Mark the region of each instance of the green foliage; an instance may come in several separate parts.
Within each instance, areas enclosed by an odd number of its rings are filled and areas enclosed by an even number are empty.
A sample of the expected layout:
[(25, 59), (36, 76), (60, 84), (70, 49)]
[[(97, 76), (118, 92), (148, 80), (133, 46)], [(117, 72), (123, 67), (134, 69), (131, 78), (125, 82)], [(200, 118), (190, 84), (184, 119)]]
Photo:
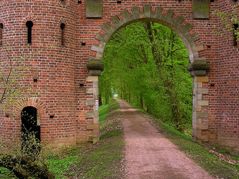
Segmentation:
[(107, 104), (109, 100), (114, 94), (118, 94), (120, 98), (125, 99), (133, 105), (141, 108), (168, 123), (175, 126), (180, 130), (183, 130), (191, 127), (192, 104), (192, 80), (190, 75), (187, 70), (189, 64), (189, 60), (187, 50), (179, 37), (170, 29), (160, 24), (148, 22), (138, 22), (129, 25), (116, 32), (108, 43), (106, 47), (103, 60), (105, 69), (100, 79), (100, 92), (103, 103)]
[(109, 113), (110, 112), (118, 108), (118, 104), (115, 100), (111, 100), (109, 104), (105, 104), (100, 106), (99, 109), (99, 119), (101, 126), (104, 124), (107, 117)]
[[(0, 170), (4, 178), (8, 176), (12, 177), (13, 176), (17, 177), (18, 178), (36, 178), (49, 179), (54, 178), (54, 174), (50, 173), (46, 164), (44, 156), (40, 151), (41, 147), (41, 145), (38, 140), (33, 133), (29, 133), (23, 138), (27, 139), (22, 145), (21, 147), (17, 146), (15, 150), (10, 151), (8, 148), (4, 148), (4, 146), (2, 146), (0, 156)], [(5, 170), (1, 169), (5, 167)], [(6, 171), (7, 168), (9, 172)]]
[[(225, 12), (224, 12), (217, 10), (214, 11), (214, 14), (219, 17), (221, 23), (223, 27), (224, 28), (220, 28), (229, 32), (233, 32), (236, 39), (238, 40), (239, 38), (239, 27), (238, 29), (239, 22), (238, 13), (239, 5), (237, 4), (236, 4), (232, 6), (232, 11), (229, 12), (231, 13)], [(237, 25), (237, 29), (234, 29), (233, 25)]]
[(60, 179), (65, 178), (67, 177), (64, 177), (64, 173), (69, 169), (70, 165), (71, 165), (76, 162), (81, 158), (81, 154), (80, 156), (81, 151), (79, 149), (75, 148), (67, 148), (69, 149), (65, 149), (63, 153), (62, 152), (53, 154), (48, 156), (47, 163), (49, 170), (55, 175), (56, 179)]

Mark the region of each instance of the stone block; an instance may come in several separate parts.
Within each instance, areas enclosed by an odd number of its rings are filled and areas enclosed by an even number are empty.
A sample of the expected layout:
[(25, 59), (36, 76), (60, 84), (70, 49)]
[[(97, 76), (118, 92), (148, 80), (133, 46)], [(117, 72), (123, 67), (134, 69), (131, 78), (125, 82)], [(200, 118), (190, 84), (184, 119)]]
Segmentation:
[(209, 9), (210, 4), (210, 0), (193, 0), (192, 3), (193, 18), (196, 19), (207, 19), (209, 18), (209, 14), (210, 8)]
[(89, 75), (92, 76), (100, 76), (102, 72), (101, 70), (89, 70)]
[(87, 130), (94, 130), (98, 131), (99, 127), (99, 124), (90, 124), (88, 125), (87, 126)]
[(208, 94), (208, 92), (209, 92), (207, 88), (198, 88), (197, 91), (198, 94)]
[(175, 22), (177, 25), (181, 25), (185, 20), (183, 16), (178, 16), (176, 17), (175, 18)]
[(210, 103), (206, 100), (199, 100), (198, 103), (198, 105), (203, 106), (208, 106), (209, 104)]
[(202, 94), (197, 94), (197, 98), (198, 100), (202, 100)]
[(200, 77), (196, 77), (196, 82), (203, 82), (201, 83), (205, 82), (204, 83), (209, 81), (209, 78), (206, 76), (202, 76)]
[(115, 25), (114, 26), (121, 23), (119, 22), (121, 21), (119, 17), (118, 16), (114, 16), (111, 18), (111, 22)]
[(196, 51), (203, 51), (204, 50), (204, 46), (200, 44), (200, 45), (195, 46), (194, 49)]
[(151, 14), (151, 6), (149, 5), (144, 5), (143, 9), (144, 13), (144, 17), (148, 17), (149, 18)]
[(208, 142), (208, 136), (209, 138), (208, 130), (207, 129), (203, 130), (202, 128), (201, 133), (201, 135), (199, 139), (203, 142)]
[(86, 0), (86, 17), (89, 18), (101, 18), (103, 13), (103, 0)]
[(207, 130), (208, 128), (208, 122), (204, 120), (199, 124), (199, 129), (203, 130)]
[(126, 22), (130, 20), (132, 16), (131, 15), (128, 11), (129, 10), (124, 10), (124, 11), (120, 13), (120, 17), (121, 15), (123, 17), (123, 21)]
[(86, 81), (91, 82), (98, 81), (98, 76), (88, 76), (86, 79)]
[(106, 41), (105, 40), (103, 35), (99, 34), (98, 33), (95, 37), (96, 39), (102, 42)]
[(105, 32), (112, 28), (110, 23), (108, 22), (103, 24), (102, 23), (101, 27)]
[(86, 113), (86, 118), (94, 118), (95, 116), (95, 115), (94, 111), (91, 111)]
[(199, 40), (200, 38), (200, 36), (198, 34), (194, 33), (190, 35), (192, 41), (194, 41), (194, 42)]
[(208, 113), (206, 112), (197, 112), (196, 116), (197, 114), (197, 118), (208, 118)]
[(170, 9), (168, 10), (167, 10), (166, 14), (163, 15), (162, 19), (165, 20), (165, 21), (171, 23), (169, 22), (173, 22), (174, 11)]
[(86, 105), (89, 106), (94, 106), (95, 104), (95, 100), (93, 99), (87, 99), (86, 101)]
[(184, 32), (186, 33), (190, 31), (193, 27), (191, 24), (188, 23), (182, 26)]
[(140, 14), (140, 8), (135, 6), (133, 8), (132, 6), (131, 13), (132, 11), (132, 15), (135, 19), (139, 18)]
[(162, 19), (160, 18), (162, 18), (162, 14), (163, 10), (161, 7), (157, 7), (156, 6), (155, 11), (152, 16), (154, 18)]
[(191, 74), (194, 76), (206, 76), (207, 73), (206, 70), (194, 70), (190, 72), (192, 73)]
[(92, 51), (94, 51), (98, 52), (103, 53), (104, 49), (101, 47), (93, 45), (91, 48)]
[(170, 9), (167, 11), (167, 15), (166, 16), (170, 18), (173, 18), (174, 14), (174, 11), (171, 9)]
[(86, 90), (86, 94), (93, 94), (93, 88), (87, 88)]

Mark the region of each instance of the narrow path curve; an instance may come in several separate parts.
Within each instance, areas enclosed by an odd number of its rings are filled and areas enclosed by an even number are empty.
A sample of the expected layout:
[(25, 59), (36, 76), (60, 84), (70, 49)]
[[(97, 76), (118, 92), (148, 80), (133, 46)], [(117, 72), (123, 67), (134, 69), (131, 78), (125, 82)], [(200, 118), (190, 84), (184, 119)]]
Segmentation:
[(149, 121), (146, 116), (130, 106), (129, 104), (123, 101), (119, 101), (120, 105), (120, 109), (122, 113), (122, 120), (126, 145), (125, 151), (126, 175), (126, 179), (210, 179), (212, 178), (209, 174), (196, 164), (190, 159), (182, 152), (171, 142), (165, 137), (161, 134), (158, 131)]

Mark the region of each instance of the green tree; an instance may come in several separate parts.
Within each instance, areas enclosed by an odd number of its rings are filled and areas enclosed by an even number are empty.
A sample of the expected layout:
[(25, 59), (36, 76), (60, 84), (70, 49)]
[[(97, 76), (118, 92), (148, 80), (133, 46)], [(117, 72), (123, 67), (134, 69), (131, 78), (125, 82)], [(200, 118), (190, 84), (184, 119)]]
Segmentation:
[(187, 50), (178, 35), (170, 29), (157, 23), (149, 22), (138, 22), (129, 25), (116, 32), (108, 43), (105, 50), (104, 57), (105, 70), (100, 79), (100, 86), (101, 96), (104, 102), (108, 102), (113, 93), (117, 93), (121, 98), (126, 100), (132, 104), (139, 107), (152, 114), (164, 121), (173, 125), (179, 130), (190, 128), (192, 111), (192, 80), (187, 70), (189, 60)]

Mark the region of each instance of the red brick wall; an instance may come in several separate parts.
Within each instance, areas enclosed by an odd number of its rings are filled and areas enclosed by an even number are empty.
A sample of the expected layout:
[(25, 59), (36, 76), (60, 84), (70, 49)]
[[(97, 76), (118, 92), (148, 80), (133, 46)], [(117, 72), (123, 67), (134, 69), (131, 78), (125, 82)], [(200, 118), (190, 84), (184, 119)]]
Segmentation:
[[(5, 52), (8, 44), (10, 47), (10, 58), (14, 59), (14, 65), (21, 65), (26, 67), (22, 83), (30, 87), (35, 94), (46, 106), (46, 114), (42, 115), (47, 117), (41, 119), (42, 140), (48, 142), (52, 141), (68, 143), (75, 143), (76, 123), (76, 103), (75, 78), (74, 69), (75, 71), (75, 64), (74, 62), (76, 57), (75, 53), (76, 45), (76, 28), (75, 24), (77, 19), (75, 15), (77, 4), (71, 0), (64, 5), (59, 1), (49, 1), (37, 0), (31, 1), (17, 0), (15, 1), (0, 1), (1, 10), (0, 15), (0, 22), (4, 23), (3, 36), (3, 45), (0, 49), (1, 66), (7, 66), (8, 63)], [(14, 138), (19, 137), (20, 120), (18, 117), (10, 123), (6, 122), (0, 125), (0, 136), (8, 139), (11, 135)], [(27, 32), (26, 23), (29, 19), (34, 22), (33, 29), (32, 45), (27, 45)], [(60, 24), (63, 20), (66, 25), (65, 39), (66, 39), (65, 47), (61, 47), (61, 37)], [(33, 77), (38, 75), (38, 83), (33, 83)], [(24, 57), (15, 61), (14, 57)], [(54, 115), (54, 119), (50, 119), (50, 115)], [(9, 128), (14, 128), (11, 134)], [(6, 123), (9, 127), (6, 129)], [(10, 121), (5, 119), (4, 121)]]
[[(204, 84), (209, 87), (209, 94), (202, 97), (209, 100), (209, 108), (205, 108), (209, 115), (209, 141), (223, 143), (227, 139), (229, 146), (235, 140), (239, 138), (239, 124), (237, 108), (238, 102), (237, 78), (239, 71), (237, 67), (238, 52), (238, 48), (232, 47), (230, 32), (221, 37), (216, 35), (216, 31), (220, 29), (218, 18), (211, 13), (217, 9), (226, 10), (230, 11), (230, 0), (224, 1), (222, 0), (211, 2), (209, 20), (194, 20), (192, 17), (192, 1), (186, 0), (180, 2), (173, 0), (153, 0), (149, 1), (135, 0), (136, 1), (122, 0), (122, 4), (117, 4), (115, 0), (104, 0), (103, 19), (86, 19), (84, 0), (80, 3), (74, 0), (65, 0), (65, 5), (59, 0), (46, 1), (40, 0), (29, 1), (21, 0), (12, 1), (2, 0), (0, 4), (1, 9), (0, 14), (0, 23), (4, 23), (3, 40), (3, 47), (0, 47), (0, 51), (1, 65), (7, 65), (4, 47), (7, 41), (11, 48), (11, 57), (23, 56), (32, 53), (32, 57), (16, 62), (16, 65), (20, 64), (28, 67), (25, 73), (25, 77), (22, 83), (26, 84), (39, 93), (38, 98), (44, 103), (46, 110), (44, 116), (41, 120), (42, 136), (42, 141), (57, 141), (64, 143), (74, 143), (76, 138), (78, 141), (87, 139), (92, 131), (87, 129), (87, 124), (92, 123), (92, 118), (86, 118), (86, 112), (91, 111), (94, 107), (86, 105), (86, 99), (92, 98), (92, 95), (86, 93), (86, 88), (93, 84), (86, 83), (86, 78), (88, 74), (86, 64), (90, 57), (94, 57), (96, 53), (90, 49), (92, 45), (98, 45), (98, 41), (95, 37), (101, 30), (101, 25), (106, 22), (110, 21), (111, 17), (118, 14), (126, 9), (130, 10), (134, 6), (141, 7), (146, 4), (151, 4), (153, 7), (160, 6), (166, 10), (171, 9), (175, 12), (176, 16), (183, 16), (187, 22), (193, 25), (192, 33), (197, 33), (200, 38), (199, 43), (203, 45), (204, 50), (199, 52), (200, 57), (205, 57), (210, 63), (211, 70), (209, 74), (209, 84)], [(10, 136), (19, 137), (20, 118), (10, 122), (10, 120), (0, 116), (0, 136), (6, 139)], [(34, 24), (33, 29), (33, 42), (31, 46), (26, 45), (26, 26), (25, 24), (27, 20), (32, 20)], [(66, 43), (65, 47), (61, 47), (61, 38), (60, 24), (63, 20), (66, 25)], [(38, 82), (34, 84), (32, 78), (35, 73), (39, 76)], [(83, 83), (86, 87), (79, 87)], [(53, 119), (48, 116), (55, 115)], [(12, 134), (8, 131), (12, 129)], [(84, 47), (82, 41), (86, 44)]]
[[(214, 81), (215, 83), (215, 89), (217, 97), (217, 109), (216, 124), (218, 127), (218, 142), (224, 145), (235, 146), (238, 150), (239, 146), (239, 100), (239, 91), (238, 87), (239, 83), (239, 62), (238, 64), (239, 56), (239, 46), (233, 46), (233, 33), (222, 29), (226, 29), (220, 24), (221, 33), (219, 36), (219, 47), (217, 50), (219, 58), (215, 63), (214, 69), (215, 69), (214, 73), (215, 77)], [(231, 0), (219, 0), (219, 6), (220, 10), (230, 14), (231, 10), (232, 5), (237, 4)], [(239, 14), (239, 8), (237, 8), (237, 14)]]

